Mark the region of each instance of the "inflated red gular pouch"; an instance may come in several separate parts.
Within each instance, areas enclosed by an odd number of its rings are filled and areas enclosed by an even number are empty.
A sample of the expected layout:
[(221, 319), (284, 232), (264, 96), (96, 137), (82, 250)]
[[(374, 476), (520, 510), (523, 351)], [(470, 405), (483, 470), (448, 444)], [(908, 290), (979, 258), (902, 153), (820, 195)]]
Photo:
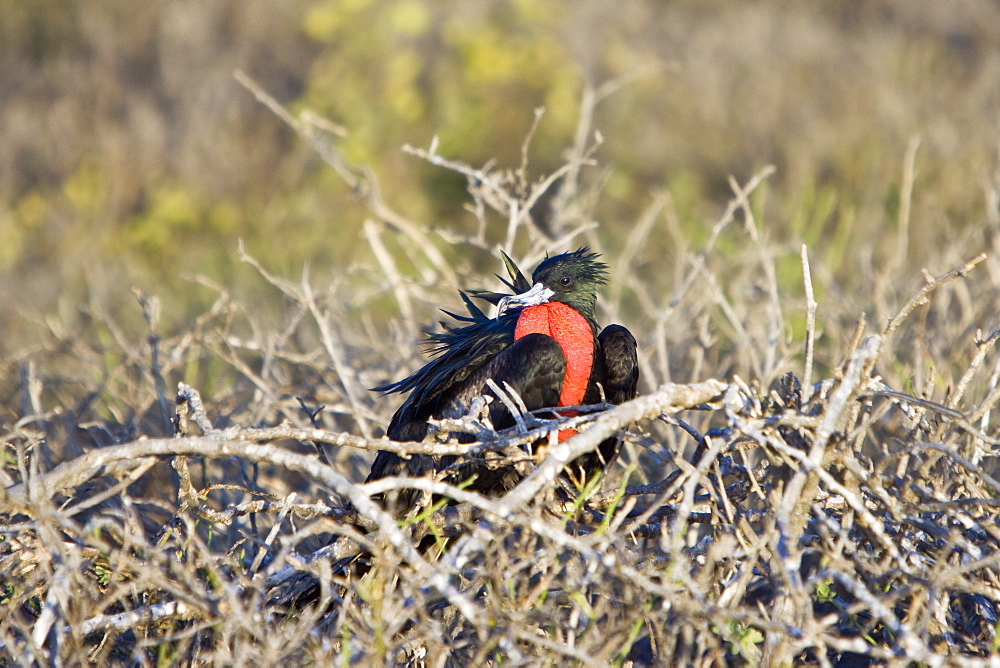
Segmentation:
[[(518, 319), (514, 336), (515, 340), (532, 333), (541, 333), (552, 337), (560, 345), (566, 360), (566, 371), (562, 385), (559, 402), (560, 406), (581, 405), (588, 384), (594, 357), (594, 335), (586, 319), (573, 308), (560, 302), (548, 302), (538, 305), (524, 308)], [(574, 435), (577, 431), (565, 428), (558, 433), (560, 442)], [(575, 411), (566, 411), (563, 415), (576, 415)]]

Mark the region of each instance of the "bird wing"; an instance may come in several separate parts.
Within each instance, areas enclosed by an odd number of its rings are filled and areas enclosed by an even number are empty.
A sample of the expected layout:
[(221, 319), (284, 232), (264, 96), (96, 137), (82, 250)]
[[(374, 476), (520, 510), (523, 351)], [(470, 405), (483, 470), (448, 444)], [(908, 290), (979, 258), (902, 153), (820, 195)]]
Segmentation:
[(637, 342), (628, 329), (619, 325), (609, 325), (603, 329), (598, 338), (600, 351), (599, 356), (603, 361), (603, 378), (599, 379), (603, 386), (606, 400), (612, 404), (620, 404), (636, 397), (639, 372), (637, 358)]
[(470, 377), (513, 342), (513, 334), (517, 316), (513, 314), (496, 320), (486, 319), (475, 319), (464, 327), (455, 327), (430, 337), (431, 342), (437, 344), (433, 351), (437, 356), (410, 376), (394, 383), (372, 388), (385, 393), (411, 393), (394, 416), (387, 431), (388, 436), (396, 440), (420, 440), (426, 429), (426, 424), (418, 425), (416, 432), (408, 426), (415, 423), (423, 423), (432, 415), (447, 393), (462, 385)]

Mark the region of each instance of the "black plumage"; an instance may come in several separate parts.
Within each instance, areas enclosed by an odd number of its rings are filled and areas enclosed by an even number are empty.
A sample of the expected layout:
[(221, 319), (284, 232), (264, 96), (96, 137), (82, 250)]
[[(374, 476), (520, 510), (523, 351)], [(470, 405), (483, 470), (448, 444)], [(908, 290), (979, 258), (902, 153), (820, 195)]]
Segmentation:
[[(514, 388), (529, 411), (558, 407), (568, 366), (565, 350), (554, 337), (544, 333), (527, 333), (515, 339), (519, 319), (529, 308), (554, 303), (568, 306), (587, 322), (576, 329), (593, 349), (592, 362), (581, 404), (620, 403), (635, 397), (638, 378), (635, 339), (626, 328), (615, 324), (600, 330), (595, 315), (597, 289), (605, 283), (605, 265), (597, 260), (597, 255), (584, 248), (545, 259), (537, 268), (530, 283), (508, 257), (503, 256), (511, 280), (502, 279), (514, 295), (472, 290), (471, 296), (499, 306), (500, 313), (491, 319), (463, 292), (461, 296), (470, 314), (465, 317), (449, 313), (457, 322), (453, 324), (443, 323), (445, 331), (431, 336), (436, 356), (416, 373), (397, 382), (374, 388), (384, 393), (409, 392), (409, 396), (393, 416), (386, 434), (395, 441), (420, 441), (428, 434), (430, 418), (457, 418), (466, 414), (474, 397), (494, 395), (486, 380)], [(368, 481), (391, 475), (421, 475), (450, 468), (457, 458), (415, 455), (406, 460), (388, 451), (380, 451), (373, 464)], [(449, 480), (459, 483), (473, 473), (479, 474), (472, 488), (485, 493), (499, 493), (513, 486), (521, 477), (512, 470), (488, 471), (483, 466), (463, 465), (450, 472)], [(598, 450), (571, 462), (568, 473), (574, 478), (586, 479), (612, 462), (618, 453), (620, 439), (608, 439)], [(489, 417), (495, 429), (504, 429), (515, 422), (501, 400), (494, 399), (489, 406)], [(461, 440), (472, 440), (468, 435), (457, 435)]]

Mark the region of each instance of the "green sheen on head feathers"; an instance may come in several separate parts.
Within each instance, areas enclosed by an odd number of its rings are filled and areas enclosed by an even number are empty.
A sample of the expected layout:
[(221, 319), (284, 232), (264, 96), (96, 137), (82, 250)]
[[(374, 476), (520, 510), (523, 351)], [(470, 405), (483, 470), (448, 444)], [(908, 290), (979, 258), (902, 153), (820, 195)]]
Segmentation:
[(598, 261), (599, 254), (590, 251), (589, 247), (582, 247), (575, 251), (568, 252), (546, 258), (534, 271), (532, 281), (534, 283), (539, 281), (539, 277), (550, 271), (553, 267), (563, 263), (573, 264), (580, 270), (582, 278), (592, 281), (596, 285), (604, 285), (607, 281), (607, 266), (603, 263)]

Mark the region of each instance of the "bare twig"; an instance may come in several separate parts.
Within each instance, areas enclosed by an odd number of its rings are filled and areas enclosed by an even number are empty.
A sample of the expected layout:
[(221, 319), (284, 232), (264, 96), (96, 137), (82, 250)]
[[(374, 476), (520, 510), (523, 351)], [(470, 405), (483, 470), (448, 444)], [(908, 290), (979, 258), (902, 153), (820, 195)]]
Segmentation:
[(582, 454), (595, 450), (602, 441), (635, 420), (698, 405), (720, 396), (726, 386), (719, 381), (709, 380), (698, 384), (686, 385), (666, 384), (652, 394), (637, 398), (599, 416), (588, 429), (548, 449), (545, 461), (529, 476), (503, 498), (502, 507), (509, 511), (518, 508), (535, 496), (543, 487), (554, 479), (566, 464)]
[(806, 403), (811, 398), (812, 388), (813, 360), (815, 336), (815, 319), (817, 304), (814, 299), (812, 281), (807, 248), (803, 243), (801, 250), (801, 260), (803, 272), (803, 278), (806, 301), (806, 329), (805, 352), (804, 370), (802, 386), (805, 393), (802, 400)]
[(901, 324), (916, 307), (927, 302), (928, 295), (942, 285), (957, 278), (963, 277), (973, 268), (987, 258), (986, 254), (980, 254), (948, 272), (937, 277), (927, 277), (924, 286), (912, 297), (906, 303), (894, 317), (890, 320), (882, 334), (883, 341), (887, 341)]
[(430, 265), (443, 275), (448, 283), (457, 285), (457, 277), (444, 258), (421, 228), (387, 205), (381, 196), (378, 184), (370, 170), (362, 169), (349, 165), (336, 150), (333, 144), (317, 133), (316, 128), (328, 133), (330, 127), (338, 127), (324, 119), (319, 119), (315, 113), (304, 113), (298, 120), (252, 79), (241, 71), (235, 71), (234, 78), (316, 150), (319, 155), (353, 188), (364, 196), (364, 201), (375, 217), (392, 225), (413, 241), (415, 247), (425, 254)]
[(765, 382), (772, 377), (778, 356), (777, 351), (778, 347), (783, 341), (783, 319), (774, 266), (774, 259), (766, 250), (758, 232), (753, 210), (747, 197), (736, 180), (730, 175), (728, 183), (739, 201), (739, 208), (742, 210), (746, 229), (758, 253), (758, 259), (764, 277), (768, 298), (768, 322), (766, 352), (762, 368), (758, 370), (758, 374)]

